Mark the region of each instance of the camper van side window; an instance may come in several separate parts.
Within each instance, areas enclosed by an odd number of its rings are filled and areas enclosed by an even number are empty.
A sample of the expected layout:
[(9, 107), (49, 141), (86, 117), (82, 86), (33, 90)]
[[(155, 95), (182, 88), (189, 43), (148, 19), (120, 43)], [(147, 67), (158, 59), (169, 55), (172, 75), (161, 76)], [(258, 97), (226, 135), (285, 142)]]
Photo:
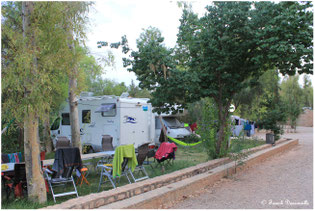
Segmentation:
[(91, 123), (91, 110), (82, 110), (82, 123)]
[(103, 109), (107, 111), (102, 111), (101, 114), (103, 117), (112, 117), (116, 116), (116, 104), (101, 104), (105, 107), (104, 108), (106, 107), (106, 109)]
[(70, 118), (69, 113), (62, 113), (62, 125), (70, 125)]

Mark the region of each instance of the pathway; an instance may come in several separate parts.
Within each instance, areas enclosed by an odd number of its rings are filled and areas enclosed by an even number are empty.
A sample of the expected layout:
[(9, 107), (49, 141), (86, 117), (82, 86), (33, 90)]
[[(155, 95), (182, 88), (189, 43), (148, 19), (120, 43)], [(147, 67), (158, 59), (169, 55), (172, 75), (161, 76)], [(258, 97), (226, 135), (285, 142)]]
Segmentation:
[(263, 208), (267, 209), (278, 208), (286, 209), (287, 208), (313, 208), (313, 128), (309, 127), (298, 127), (297, 133), (285, 133), (282, 137), (286, 138), (299, 139), (299, 145), (291, 150), (270, 158), (262, 163), (251, 168), (243, 171), (229, 179), (222, 179), (211, 187), (206, 187), (194, 195), (175, 203), (172, 207), (166, 208), (179, 209), (228, 209), (232, 208), (234, 209), (249, 208), (256, 209)]

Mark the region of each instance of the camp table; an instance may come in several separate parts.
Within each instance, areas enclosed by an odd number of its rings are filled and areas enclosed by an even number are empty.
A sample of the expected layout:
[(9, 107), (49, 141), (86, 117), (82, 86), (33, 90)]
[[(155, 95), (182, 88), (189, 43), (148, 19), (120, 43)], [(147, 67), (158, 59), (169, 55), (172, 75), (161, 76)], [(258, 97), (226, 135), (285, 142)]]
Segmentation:
[[(81, 155), (82, 162), (84, 160), (87, 160), (97, 158), (101, 158), (108, 157), (114, 155), (115, 151), (102, 151), (104, 152), (99, 152), (95, 153), (85, 154)], [(43, 165), (46, 166), (53, 165), (54, 159), (48, 159), (50, 160), (45, 160), (43, 161)]]

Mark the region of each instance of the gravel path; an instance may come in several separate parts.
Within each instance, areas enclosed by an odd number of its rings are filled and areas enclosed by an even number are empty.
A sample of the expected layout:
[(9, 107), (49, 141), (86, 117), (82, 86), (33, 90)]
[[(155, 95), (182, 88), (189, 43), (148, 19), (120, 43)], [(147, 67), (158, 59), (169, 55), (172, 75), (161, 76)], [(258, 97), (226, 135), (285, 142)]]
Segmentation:
[(289, 151), (283, 153), (268, 159), (262, 163), (251, 168), (243, 171), (229, 179), (222, 179), (211, 187), (206, 187), (198, 193), (174, 204), (173, 207), (167, 207), (174, 209), (210, 209), (214, 208), (221, 209), (232, 209), (248, 208), (257, 209), (261, 208), (266, 209), (280, 208), (285, 209), (289, 208), (293, 209), (300, 208), (308, 209), (313, 208), (313, 128), (309, 127), (298, 127), (297, 133), (288, 133), (283, 135), (284, 138), (299, 138), (300, 144)]

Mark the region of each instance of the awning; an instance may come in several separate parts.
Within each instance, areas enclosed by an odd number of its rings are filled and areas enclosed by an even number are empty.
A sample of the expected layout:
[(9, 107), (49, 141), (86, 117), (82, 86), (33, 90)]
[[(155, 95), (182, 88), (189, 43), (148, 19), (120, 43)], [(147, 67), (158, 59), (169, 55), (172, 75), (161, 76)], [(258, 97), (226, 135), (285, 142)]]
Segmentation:
[(110, 111), (115, 108), (115, 104), (114, 103), (112, 104), (101, 104), (101, 106), (94, 112), (97, 113), (106, 112)]

